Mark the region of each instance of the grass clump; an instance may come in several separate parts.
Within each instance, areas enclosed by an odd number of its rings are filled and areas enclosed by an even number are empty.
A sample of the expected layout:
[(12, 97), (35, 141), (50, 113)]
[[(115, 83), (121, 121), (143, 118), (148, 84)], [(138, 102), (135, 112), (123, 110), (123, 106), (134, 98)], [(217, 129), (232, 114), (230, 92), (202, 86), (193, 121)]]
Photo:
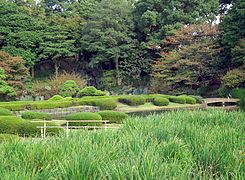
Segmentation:
[(25, 111), (27, 112), (23, 112), (21, 116), (23, 119), (39, 119), (50, 120), (52, 118), (51, 115), (50, 115), (46, 113), (39, 112)]
[(127, 114), (123, 112), (111, 111), (101, 111), (99, 112), (98, 112), (104, 121), (105, 120), (109, 120), (109, 123), (122, 123), (123, 121), (124, 120), (129, 117), (128, 116)]
[(143, 96), (127, 96), (123, 97), (119, 97), (118, 100), (120, 102), (126, 104), (130, 106), (136, 106), (145, 104), (146, 100)]
[(158, 97), (153, 100), (153, 104), (156, 106), (165, 106), (169, 105), (169, 100), (166, 98), (160, 97)]
[(0, 143), (11, 141), (14, 141), (19, 139), (19, 136), (18, 135), (8, 134), (0, 134)]
[[(65, 119), (68, 120), (102, 120), (102, 118), (98, 113), (86, 112), (80, 112), (78, 113), (74, 113), (66, 116)], [(96, 123), (80, 122), (70, 122), (69, 125), (76, 126), (90, 126), (101, 125), (101, 123), (96, 122)]]
[(13, 114), (10, 110), (3, 108), (0, 107), (0, 116), (12, 116)]
[(65, 99), (61, 96), (59, 95), (55, 95), (48, 100), (50, 101), (57, 101)]
[(118, 130), (111, 130), (91, 132), (92, 131), (74, 131), (69, 133), (69, 141), (65, 137), (59, 138), (53, 138), (51, 137), (44, 141), (36, 140), (34, 144), (32, 139), (22, 140), (17, 143), (13, 141), (0, 146), (0, 173), (2, 179), (24, 179), (27, 177), (34, 177), (38, 179), (80, 179), (119, 179), (161, 179), (244, 179), (244, 132), (245, 124), (244, 117), (244, 112), (239, 111), (229, 112), (216, 110), (198, 111), (179, 111), (169, 112), (158, 115), (151, 115), (144, 118), (140, 117), (132, 117), (125, 121), (124, 125)]

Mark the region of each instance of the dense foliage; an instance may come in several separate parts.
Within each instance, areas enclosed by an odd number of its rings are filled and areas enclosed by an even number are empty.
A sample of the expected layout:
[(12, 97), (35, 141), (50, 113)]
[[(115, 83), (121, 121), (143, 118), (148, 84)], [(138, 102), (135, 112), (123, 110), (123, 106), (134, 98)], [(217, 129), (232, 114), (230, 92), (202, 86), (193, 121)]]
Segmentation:
[[(101, 89), (120, 92), (130, 92), (134, 88), (151, 87), (148, 91), (161, 93), (170, 91), (174, 94), (193, 93), (209, 96), (210, 91), (214, 91), (221, 87), (229, 90), (239, 87), (244, 87), (245, 80), (244, 75), (244, 48), (245, 30), (244, 13), (245, 5), (243, 0), (231, 1), (224, 1), (212, 0), (208, 1), (194, 0), (185, 1), (181, 0), (172, 1), (156, 0), (75, 0), (41, 0), (37, 1), (31, 0), (6, 0), (1, 2), (0, 7), (0, 65), (5, 69), (8, 83), (17, 90), (21, 89), (26, 80), (27, 68), (33, 77), (46, 77), (53, 74), (57, 77), (62, 72), (76, 73), (82, 76), (89, 84)], [(33, 87), (39, 95), (48, 94), (49, 98), (58, 93), (60, 86), (54, 88), (39, 81), (41, 88), (35, 82)], [(216, 17), (220, 17), (219, 22)], [(9, 53), (11, 57), (4, 53)], [(18, 67), (13, 65), (18, 63)]]

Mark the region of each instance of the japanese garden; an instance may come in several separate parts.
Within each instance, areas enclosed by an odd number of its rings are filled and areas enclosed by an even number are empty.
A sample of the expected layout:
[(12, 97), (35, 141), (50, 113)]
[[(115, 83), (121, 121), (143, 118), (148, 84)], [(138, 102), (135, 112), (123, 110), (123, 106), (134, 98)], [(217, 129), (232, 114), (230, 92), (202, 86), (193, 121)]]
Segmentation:
[(0, 0), (0, 175), (3, 180), (37, 179), (160, 179), (245, 179), (245, 152), (244, 145), (245, 123), (245, 1), (240, 0), (70, 0)]

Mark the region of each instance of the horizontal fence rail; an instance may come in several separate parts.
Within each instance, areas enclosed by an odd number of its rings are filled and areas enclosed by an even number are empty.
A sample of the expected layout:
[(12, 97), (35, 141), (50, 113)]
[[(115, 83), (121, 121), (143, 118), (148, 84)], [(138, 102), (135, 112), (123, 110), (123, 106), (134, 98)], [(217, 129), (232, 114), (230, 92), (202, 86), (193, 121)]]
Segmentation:
[[(109, 127), (108, 128), (107, 123), (109, 123), (109, 120), (45, 120), (41, 121), (30, 121), (33, 123), (37, 122), (41, 123), (40, 122), (44, 123), (43, 126), (37, 126), (41, 131), (41, 137), (43, 140), (46, 136), (46, 130), (50, 128), (50, 129), (55, 128), (59, 129), (59, 128), (67, 130), (66, 131), (66, 136), (68, 139), (69, 135), (69, 129), (102, 129), (107, 129), (107, 128), (111, 129), (115, 129), (118, 127)], [(89, 123), (103, 123), (103, 126), (69, 126), (70, 121), (71, 122)], [(49, 126), (46, 124), (51, 122), (64, 122), (65, 124), (65, 126)]]

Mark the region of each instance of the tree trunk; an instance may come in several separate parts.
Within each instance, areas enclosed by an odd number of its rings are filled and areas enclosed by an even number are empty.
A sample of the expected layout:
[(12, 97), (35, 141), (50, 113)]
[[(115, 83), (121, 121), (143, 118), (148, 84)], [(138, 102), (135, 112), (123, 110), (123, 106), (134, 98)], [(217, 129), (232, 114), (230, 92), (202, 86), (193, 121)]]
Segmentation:
[(55, 60), (55, 75), (56, 79), (58, 76), (60, 65), (59, 61), (60, 62), (59, 60)]
[(117, 54), (115, 58), (116, 69), (116, 73), (117, 85), (121, 85), (121, 81), (119, 67), (119, 58)]

